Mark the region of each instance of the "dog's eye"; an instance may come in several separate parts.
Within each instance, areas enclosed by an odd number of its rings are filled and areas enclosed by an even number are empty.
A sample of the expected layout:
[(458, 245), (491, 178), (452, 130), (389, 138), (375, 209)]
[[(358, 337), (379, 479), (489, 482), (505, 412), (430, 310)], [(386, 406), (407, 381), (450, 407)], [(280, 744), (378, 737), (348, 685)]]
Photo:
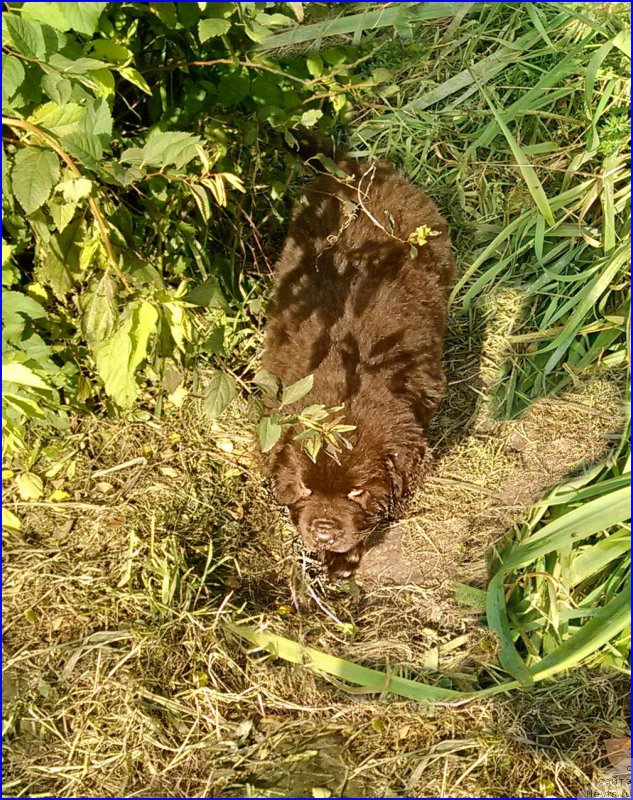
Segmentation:
[(347, 499), (354, 500), (360, 498), (365, 492), (365, 490), (361, 488), (351, 490), (347, 495)]

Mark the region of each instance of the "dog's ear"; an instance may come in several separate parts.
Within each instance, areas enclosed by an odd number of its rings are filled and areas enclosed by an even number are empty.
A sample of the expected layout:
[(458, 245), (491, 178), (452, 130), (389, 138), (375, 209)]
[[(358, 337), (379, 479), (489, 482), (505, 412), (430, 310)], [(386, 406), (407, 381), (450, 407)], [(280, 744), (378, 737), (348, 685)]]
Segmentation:
[(281, 505), (290, 506), (302, 499), (311, 496), (312, 492), (298, 477), (287, 477), (283, 475), (274, 475), (272, 479), (272, 486), (273, 494), (277, 502)]

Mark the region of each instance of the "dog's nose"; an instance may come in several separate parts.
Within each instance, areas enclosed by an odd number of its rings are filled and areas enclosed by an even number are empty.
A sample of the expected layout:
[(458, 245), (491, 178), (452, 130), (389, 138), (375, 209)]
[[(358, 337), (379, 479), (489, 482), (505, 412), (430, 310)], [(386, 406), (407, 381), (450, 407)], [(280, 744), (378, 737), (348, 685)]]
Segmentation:
[(328, 544), (334, 541), (337, 532), (334, 524), (331, 520), (323, 518), (315, 519), (312, 525), (313, 534), (316, 541), (322, 543)]

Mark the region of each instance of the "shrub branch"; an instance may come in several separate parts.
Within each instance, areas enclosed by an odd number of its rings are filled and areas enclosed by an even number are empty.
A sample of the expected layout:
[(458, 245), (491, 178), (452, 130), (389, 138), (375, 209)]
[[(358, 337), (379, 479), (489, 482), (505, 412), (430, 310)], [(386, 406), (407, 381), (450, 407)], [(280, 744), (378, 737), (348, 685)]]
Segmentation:
[[(62, 159), (69, 169), (76, 177), (81, 178), (82, 173), (68, 154), (53, 138), (35, 125), (25, 120), (2, 116), (2, 124), (14, 129), (22, 129), (37, 135)], [(91, 196), (87, 198), (89, 206), (99, 230), (109, 263), (126, 289), (130, 289), (127, 281), (118, 264), (101, 210), (95, 198)]]

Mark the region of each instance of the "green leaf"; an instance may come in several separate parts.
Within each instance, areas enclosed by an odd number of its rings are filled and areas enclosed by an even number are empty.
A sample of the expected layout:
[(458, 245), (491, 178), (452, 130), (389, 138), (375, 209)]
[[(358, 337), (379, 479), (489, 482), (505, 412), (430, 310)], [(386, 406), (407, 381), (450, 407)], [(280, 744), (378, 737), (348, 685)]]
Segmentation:
[(103, 145), (100, 137), (93, 133), (76, 132), (64, 137), (61, 142), (64, 148), (75, 158), (90, 170), (95, 171), (99, 168), (99, 163), (103, 155)]
[(86, 108), (75, 103), (68, 103), (64, 105), (59, 105), (54, 102), (48, 102), (38, 107), (29, 118), (30, 122), (53, 133), (60, 139), (65, 136), (76, 132), (82, 129), (84, 120), (86, 116)]
[(50, 237), (49, 246), (45, 251), (43, 262), (38, 268), (36, 274), (39, 280), (49, 285), (58, 298), (63, 299), (73, 287), (75, 283), (75, 274), (79, 269), (79, 249), (77, 240), (81, 237), (81, 219), (77, 219), (74, 223), (70, 224), (60, 233), (54, 234)]
[[(50, 53), (56, 53), (66, 46), (66, 37), (47, 24), (40, 24), (24, 16), (9, 12), (2, 14), (3, 31), (3, 45), (12, 46), (23, 55), (29, 58), (34, 58), (42, 60)], [(28, 2), (25, 6), (31, 6)]]
[(205, 390), (204, 405), (204, 409), (208, 418), (212, 420), (220, 416), (232, 401), (236, 394), (236, 387), (234, 378), (226, 373), (221, 371), (215, 371), (212, 376)]
[(28, 215), (40, 207), (49, 197), (52, 189), (59, 179), (59, 163), (57, 155), (50, 150), (34, 147), (26, 147), (16, 154), (12, 176), (12, 187), (16, 198)]
[(164, 167), (172, 163), (177, 168), (182, 168), (190, 161), (197, 156), (196, 146), (201, 140), (199, 136), (195, 136), (189, 133), (173, 131), (155, 133), (148, 141), (143, 148), (131, 148), (123, 152), (121, 156), (121, 162), (137, 165), (146, 164), (159, 167)]
[(55, 52), (48, 60), (49, 65), (64, 74), (83, 76), (87, 73), (92, 71), (96, 72), (112, 66), (109, 62), (104, 61), (87, 57), (82, 57), (75, 59), (69, 58), (61, 53)]
[(265, 369), (258, 370), (253, 379), (253, 383), (266, 395), (272, 400), (277, 400), (281, 386), (281, 382), (279, 378)]
[(203, 344), (202, 347), (206, 352), (215, 355), (220, 355), (225, 356), (226, 352), (224, 346), (225, 325), (219, 325), (212, 331), (210, 335)]
[(41, 389), (48, 389), (48, 386), (31, 368), (24, 364), (12, 362), (8, 363), (3, 362), (2, 367), (2, 382), (8, 382)]
[(95, 359), (98, 373), (104, 382), (105, 391), (121, 408), (130, 408), (136, 398), (138, 391), (134, 376), (135, 371), (146, 356), (150, 336), (155, 331), (159, 313), (149, 301), (144, 301), (130, 309), (122, 322), (111, 338), (95, 346)]
[(313, 389), (314, 375), (309, 375), (283, 389), (281, 398), (282, 404), (293, 404), (309, 393)]
[(204, 42), (213, 37), (225, 35), (230, 29), (231, 25), (230, 21), (216, 18), (201, 19), (198, 25), (198, 32), (201, 42)]
[(24, 5), (24, 12), (32, 19), (47, 23), (62, 31), (73, 30), (91, 37), (96, 31), (101, 13), (107, 4), (103, 2), (62, 2), (58, 3), (30, 2)]
[(140, 72), (134, 68), (129, 66), (119, 68), (119, 74), (125, 79), (147, 94), (152, 96), (152, 91), (147, 82)]
[(33, 473), (29, 472), (25, 472), (15, 476), (15, 482), (22, 500), (27, 501), (37, 501), (43, 496), (43, 482), (41, 478)]
[(2, 511), (2, 528), (11, 528), (15, 530), (20, 530), (22, 526), (20, 519), (12, 512), (3, 506)]
[(88, 44), (84, 51), (86, 55), (101, 60), (105, 60), (114, 64), (123, 65), (128, 62), (133, 58), (133, 53), (127, 48), (109, 39), (96, 39)]
[(183, 299), (187, 302), (196, 305), (210, 308), (227, 309), (227, 304), (222, 293), (218, 280), (211, 274), (203, 283), (198, 286), (193, 288)]
[(281, 435), (282, 429), (281, 425), (271, 417), (265, 416), (260, 421), (258, 425), (258, 435), (261, 451), (265, 453), (270, 451), (277, 443)]
[(19, 59), (13, 56), (2, 53), (2, 105), (5, 107), (21, 85), (25, 77), (24, 67)]
[(92, 190), (93, 185), (91, 181), (85, 178), (73, 178), (62, 182), (57, 185), (56, 190), (61, 191), (66, 202), (71, 203), (76, 203), (80, 200), (89, 196)]
[(232, 107), (238, 104), (250, 94), (250, 81), (248, 76), (238, 71), (234, 71), (222, 77), (218, 85), (218, 102), (224, 108)]
[(309, 73), (315, 78), (319, 78), (323, 72), (323, 60), (318, 53), (311, 53), (307, 58), (306, 62)]
[(117, 309), (115, 301), (115, 285), (113, 279), (105, 272), (100, 279), (92, 282), (82, 293), (80, 297), (80, 304), (83, 312), (80, 320), (82, 333), (88, 344), (93, 350), (111, 335), (116, 323)]
[(135, 307), (132, 315), (133, 323), (130, 333), (130, 337), (132, 341), (132, 349), (129, 366), (132, 374), (140, 364), (147, 356), (149, 340), (150, 336), (155, 332), (158, 320), (158, 312), (154, 305), (148, 301), (143, 301)]
[(48, 207), (58, 232), (62, 233), (72, 220), (75, 214), (77, 206), (76, 203), (68, 203), (55, 200), (49, 202)]
[(189, 185), (189, 188), (204, 221), (207, 223), (211, 216), (211, 208), (208, 195), (206, 189), (201, 185), (197, 183)]
[(314, 127), (314, 126), (323, 116), (323, 112), (318, 109), (312, 109), (303, 113), (300, 120), (302, 126), (306, 128)]
[(43, 77), (42, 82), (42, 89), (54, 102), (61, 106), (69, 102), (72, 92), (72, 85), (70, 80), (57, 73), (51, 73)]
[(47, 24), (62, 32), (68, 30), (67, 20), (63, 10), (64, 3), (44, 2), (27, 2), (22, 5), (21, 16), (24, 18)]

